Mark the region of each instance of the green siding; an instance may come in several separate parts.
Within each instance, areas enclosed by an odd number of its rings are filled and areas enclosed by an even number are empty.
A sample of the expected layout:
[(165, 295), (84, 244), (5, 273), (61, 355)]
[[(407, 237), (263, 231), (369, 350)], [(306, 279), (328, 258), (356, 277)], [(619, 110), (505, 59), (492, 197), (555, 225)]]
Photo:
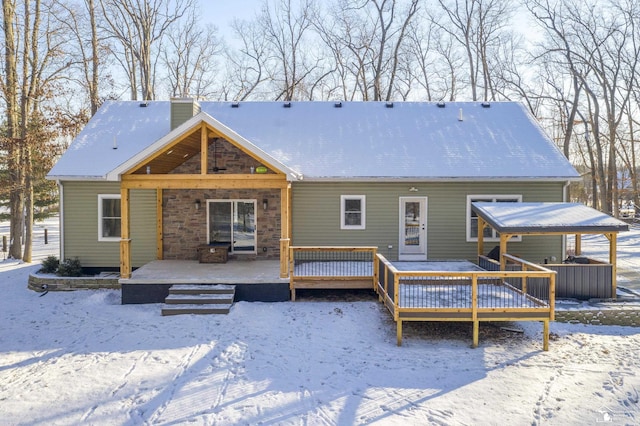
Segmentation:
[[(63, 182), (63, 215), (64, 220), (63, 251), (66, 258), (78, 258), (84, 267), (119, 267), (120, 262), (119, 258), (120, 248), (119, 241), (109, 242), (98, 241), (98, 194), (120, 194), (120, 183), (88, 182), (73, 182)], [(138, 267), (156, 258), (156, 196), (155, 190), (131, 190), (130, 201), (132, 253), (132, 267)]]
[[(379, 247), (379, 252), (396, 260), (399, 240), (399, 197), (428, 197), (427, 236), (427, 258), (432, 259), (476, 259), (477, 242), (466, 242), (466, 209), (467, 195), (522, 195), (522, 201), (537, 201), (558, 202), (563, 201), (563, 183), (444, 182), (440, 183), (343, 183), (299, 182), (292, 186), (292, 218), (293, 224), (292, 245), (370, 245)], [(509, 251), (532, 261), (542, 261), (546, 257), (555, 256), (559, 261), (562, 254), (562, 236), (530, 236), (523, 238), (522, 242), (509, 242)], [(340, 195), (366, 195), (366, 230), (340, 230)], [(485, 242), (485, 252), (489, 251), (498, 242)], [(408, 192), (411, 186), (418, 188), (419, 192)], [(388, 250), (389, 245), (393, 246), (392, 250)]]

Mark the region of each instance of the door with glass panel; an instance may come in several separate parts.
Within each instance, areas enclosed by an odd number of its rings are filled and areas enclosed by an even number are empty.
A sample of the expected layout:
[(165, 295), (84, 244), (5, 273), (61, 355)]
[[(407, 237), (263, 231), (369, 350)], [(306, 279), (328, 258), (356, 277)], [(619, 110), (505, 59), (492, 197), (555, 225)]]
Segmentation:
[(398, 250), (399, 256), (399, 260), (426, 260), (427, 256), (427, 233), (426, 229), (427, 209), (427, 197), (400, 197), (400, 210), (399, 214), (400, 222), (400, 237)]
[(208, 244), (223, 243), (230, 243), (232, 253), (240, 254), (243, 253), (256, 253), (256, 200), (208, 200)]

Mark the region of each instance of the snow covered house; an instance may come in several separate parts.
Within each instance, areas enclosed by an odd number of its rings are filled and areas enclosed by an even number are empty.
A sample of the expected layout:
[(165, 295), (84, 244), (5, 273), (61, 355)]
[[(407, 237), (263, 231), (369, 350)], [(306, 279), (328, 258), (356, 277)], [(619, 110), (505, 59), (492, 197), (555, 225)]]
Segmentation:
[[(289, 246), (374, 246), (389, 259), (408, 260), (447, 259), (477, 259), (477, 217), (470, 204), (474, 201), (507, 202), (565, 202), (567, 184), (580, 176), (539, 126), (533, 116), (519, 103), (444, 102), (197, 102), (188, 98), (168, 101), (107, 101), (73, 142), (47, 176), (59, 183), (61, 198), (61, 258), (78, 258), (86, 269), (118, 269), (124, 279), (135, 269), (157, 259), (197, 259), (215, 252), (225, 257), (209, 261), (278, 259), (282, 276), (286, 276)], [(514, 237), (509, 249), (527, 259), (562, 258), (564, 238), (556, 235), (537, 238)], [(487, 228), (483, 240), (489, 245), (500, 238)], [(218, 245), (223, 250), (203, 250)]]

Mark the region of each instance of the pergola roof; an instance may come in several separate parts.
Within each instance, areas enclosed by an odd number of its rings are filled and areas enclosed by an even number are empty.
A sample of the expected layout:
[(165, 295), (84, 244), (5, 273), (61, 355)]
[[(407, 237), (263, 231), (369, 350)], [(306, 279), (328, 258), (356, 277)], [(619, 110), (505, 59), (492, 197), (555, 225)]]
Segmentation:
[(545, 234), (549, 233), (576, 234), (615, 233), (623, 231), (628, 231), (629, 227), (627, 223), (592, 208), (579, 203), (559, 203), (525, 202), (502, 203), (488, 202), (472, 202), (472, 210), (494, 229), (501, 234)]

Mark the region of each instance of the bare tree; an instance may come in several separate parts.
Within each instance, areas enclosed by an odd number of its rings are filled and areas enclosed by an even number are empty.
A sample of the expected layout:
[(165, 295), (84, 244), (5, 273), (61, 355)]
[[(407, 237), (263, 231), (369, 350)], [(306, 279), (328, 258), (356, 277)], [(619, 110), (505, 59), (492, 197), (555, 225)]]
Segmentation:
[(333, 58), (336, 63), (334, 67), (341, 73), (341, 78), (345, 85), (343, 90), (346, 99), (360, 98), (364, 100), (390, 100), (396, 95), (407, 96), (407, 82), (414, 80), (407, 68), (403, 68), (405, 89), (401, 89), (396, 83), (403, 58), (408, 58), (407, 35), (410, 30), (410, 25), (418, 11), (420, 0), (341, 0), (329, 12), (316, 22), (316, 26), (324, 42), (333, 53)]
[(204, 27), (200, 24), (198, 15), (193, 11), (189, 11), (184, 22), (178, 23), (168, 30), (165, 44), (162, 50), (162, 62), (168, 74), (168, 91), (172, 96), (206, 98), (214, 95), (214, 87), (216, 72), (217, 57), (221, 54), (223, 49), (222, 42), (218, 37), (217, 27), (211, 26)]
[(194, 7), (194, 0), (100, 0), (102, 9), (107, 25), (105, 29), (117, 40), (124, 50), (118, 59), (129, 76), (132, 100), (137, 99), (139, 89), (143, 100), (151, 100), (155, 98), (155, 91), (153, 83), (155, 78), (155, 70), (153, 58), (157, 57), (162, 40), (171, 26), (179, 20), (186, 12)]
[(268, 55), (267, 42), (261, 30), (250, 21), (236, 20), (232, 23), (233, 30), (240, 43), (240, 47), (236, 49), (227, 48), (225, 52), (226, 60), (226, 77), (221, 86), (221, 98), (225, 100), (234, 100), (243, 101), (251, 97), (260, 98), (258, 92), (259, 88), (267, 79), (266, 63)]
[(492, 72), (492, 67), (497, 65), (497, 55), (499, 55), (502, 39), (510, 39), (509, 29), (515, 9), (515, 3), (508, 0), (437, 0), (440, 8), (439, 12), (431, 12), (430, 17), (432, 23), (445, 32), (451, 35), (465, 51), (468, 70), (468, 75), (472, 100), (480, 100), (478, 90), (482, 89), (482, 100), (495, 100), (496, 94)]
[[(6, 105), (7, 131), (3, 138), (3, 147), (7, 152), (8, 181), (10, 206), (10, 256), (30, 262), (32, 249), (32, 230), (34, 210), (34, 178), (33, 167), (35, 143), (38, 142), (38, 154), (44, 152), (50, 139), (46, 138), (42, 130), (46, 124), (43, 114), (42, 103), (51, 99), (57, 83), (69, 69), (70, 63), (66, 61), (65, 48), (67, 38), (54, 15), (64, 13), (57, 5), (56, 1), (26, 0), (19, 3), (15, 0), (5, 0), (3, 4), (3, 21), (5, 52), (4, 72), (6, 77), (2, 83), (2, 90)], [(25, 253), (21, 253), (23, 240)]]

